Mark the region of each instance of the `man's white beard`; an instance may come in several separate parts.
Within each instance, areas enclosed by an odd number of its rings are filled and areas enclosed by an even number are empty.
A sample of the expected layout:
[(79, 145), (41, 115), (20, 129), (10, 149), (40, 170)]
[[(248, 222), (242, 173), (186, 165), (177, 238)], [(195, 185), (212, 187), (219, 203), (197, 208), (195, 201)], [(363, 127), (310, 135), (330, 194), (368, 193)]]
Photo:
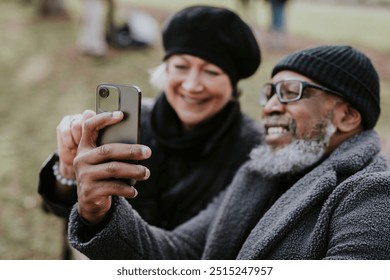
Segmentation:
[(251, 161), (250, 167), (261, 173), (265, 177), (271, 178), (283, 175), (290, 175), (298, 173), (312, 166), (320, 160), (324, 155), (328, 146), (330, 138), (336, 130), (333, 124), (329, 123), (324, 130), (320, 138), (314, 140), (310, 139), (295, 139), (289, 144), (279, 149), (273, 149), (266, 145), (261, 145), (252, 150), (250, 155)]

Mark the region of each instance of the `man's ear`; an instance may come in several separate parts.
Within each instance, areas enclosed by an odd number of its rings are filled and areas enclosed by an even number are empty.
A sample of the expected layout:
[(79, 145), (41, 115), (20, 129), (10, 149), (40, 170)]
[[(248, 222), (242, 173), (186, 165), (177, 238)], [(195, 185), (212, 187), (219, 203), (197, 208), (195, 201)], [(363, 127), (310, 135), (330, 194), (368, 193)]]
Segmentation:
[(341, 103), (343, 104), (338, 104), (338, 108), (336, 109), (335, 116), (335, 124), (340, 132), (342, 132), (346, 133), (361, 129), (362, 125), (362, 120), (360, 112), (354, 108), (349, 104), (346, 102)]

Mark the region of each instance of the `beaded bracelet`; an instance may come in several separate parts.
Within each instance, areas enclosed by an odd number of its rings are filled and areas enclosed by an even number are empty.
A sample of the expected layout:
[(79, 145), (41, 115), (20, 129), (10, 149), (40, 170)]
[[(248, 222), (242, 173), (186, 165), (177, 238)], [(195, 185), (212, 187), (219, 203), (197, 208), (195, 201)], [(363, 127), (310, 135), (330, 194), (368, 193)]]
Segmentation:
[(72, 179), (69, 179), (64, 177), (60, 174), (59, 167), (59, 163), (60, 162), (56, 161), (52, 169), (53, 169), (53, 173), (56, 178), (57, 181), (63, 185), (71, 186), (75, 186), (77, 185), (76, 180)]

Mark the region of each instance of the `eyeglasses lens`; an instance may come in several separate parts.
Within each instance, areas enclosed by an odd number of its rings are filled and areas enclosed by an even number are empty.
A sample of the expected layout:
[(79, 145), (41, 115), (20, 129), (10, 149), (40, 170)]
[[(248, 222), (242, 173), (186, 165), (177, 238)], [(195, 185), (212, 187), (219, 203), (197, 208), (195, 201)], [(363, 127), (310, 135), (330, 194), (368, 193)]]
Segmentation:
[(292, 81), (283, 81), (279, 83), (276, 84), (276, 91), (279, 97), (281, 102), (290, 102), (295, 101), (299, 99), (301, 95), (302, 85), (299, 81), (295, 81), (291, 80)]
[(261, 90), (260, 95), (260, 104), (261, 106), (265, 106), (269, 99), (272, 97), (273, 93), (273, 85), (271, 84), (265, 84)]
[(279, 102), (283, 103), (287, 103), (296, 101), (300, 99), (302, 95), (303, 88), (303, 84), (299, 81), (291, 80), (284, 80), (286, 81), (281, 81), (275, 84), (267, 84), (262, 88), (260, 96), (260, 105), (265, 106), (267, 102), (271, 99), (275, 92), (278, 98)]

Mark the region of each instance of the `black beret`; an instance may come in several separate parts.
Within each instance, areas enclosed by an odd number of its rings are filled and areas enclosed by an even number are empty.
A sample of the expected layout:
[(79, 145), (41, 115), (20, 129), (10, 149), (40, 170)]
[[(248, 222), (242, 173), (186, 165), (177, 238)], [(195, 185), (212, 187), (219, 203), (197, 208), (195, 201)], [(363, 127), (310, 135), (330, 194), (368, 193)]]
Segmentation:
[(234, 87), (240, 79), (249, 77), (255, 73), (261, 62), (261, 55), (259, 46), (255, 37), (250, 27), (235, 13), (227, 9), (223, 8), (207, 6), (191, 6), (178, 12), (169, 19), (165, 25), (162, 32), (164, 50), (165, 50), (164, 60), (174, 54), (190, 54), (201, 58), (218, 66), (226, 72), (230, 78)]

